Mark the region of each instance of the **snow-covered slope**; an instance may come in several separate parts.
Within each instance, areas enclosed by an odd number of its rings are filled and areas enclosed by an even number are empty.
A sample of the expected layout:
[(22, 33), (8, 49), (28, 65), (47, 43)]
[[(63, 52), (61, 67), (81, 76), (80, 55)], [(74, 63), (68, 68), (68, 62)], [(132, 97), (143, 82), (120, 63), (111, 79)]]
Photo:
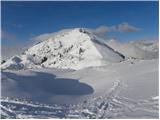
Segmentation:
[(105, 43), (114, 49), (121, 53), (124, 53), (122, 54), (126, 56), (125, 57), (131, 58), (144, 59), (154, 59), (159, 57), (159, 45), (158, 41), (132, 41), (127, 43), (123, 43), (118, 41), (114, 39), (108, 41)]
[(76, 69), (81, 69), (87, 67), (96, 66), (100, 66), (105, 64), (108, 62), (118, 62), (123, 61), (124, 57), (124, 56), (100, 41), (98, 37), (84, 29), (80, 28), (74, 28), (76, 29), (67, 30), (53, 35), (53, 34), (49, 35), (42, 40), (43, 41), (39, 43), (30, 48), (26, 51), (20, 56), (15, 56), (10, 59), (5, 63), (2, 66), (3, 69), (12, 69), (33, 68), (37, 68), (46, 67), (55, 68)]
[[(6, 70), (2, 71), (2, 99), (1, 104), (2, 112), (2, 117), (7, 118), (105, 118), (103, 119), (110, 118), (152, 118), (158, 118), (158, 114), (159, 110), (158, 105), (158, 59), (150, 60), (141, 60), (132, 59), (122, 62), (114, 64), (109, 64), (105, 66), (91, 68), (87, 68), (75, 71), (73, 70), (64, 70), (50, 68), (46, 68), (27, 70), (14, 71), (10, 70)], [(6, 97), (10, 97), (7, 100)]]

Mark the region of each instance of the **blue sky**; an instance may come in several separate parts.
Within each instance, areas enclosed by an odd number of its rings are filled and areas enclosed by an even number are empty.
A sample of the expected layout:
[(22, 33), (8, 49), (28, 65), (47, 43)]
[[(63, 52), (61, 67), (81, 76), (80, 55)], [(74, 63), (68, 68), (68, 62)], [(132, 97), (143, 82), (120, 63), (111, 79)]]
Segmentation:
[(118, 40), (125, 41), (144, 39), (158, 39), (158, 2), (154, 1), (149, 1), (137, 2), (139, 1), (131, 2), (101, 2), (57, 2), (53, 1), (49, 2), (26, 2), (2, 2), (1, 21), (2, 19), (2, 45), (11, 45), (19, 43), (24, 43), (28, 42), (32, 38), (39, 35), (44, 33), (48, 33), (58, 31), (66, 28), (83, 27), (88, 28), (95, 29), (101, 26), (117, 27), (119, 25), (125, 23), (129, 26), (139, 29), (132, 32), (126, 32), (119, 30), (115, 30), (104, 33), (107, 36), (117, 38)]

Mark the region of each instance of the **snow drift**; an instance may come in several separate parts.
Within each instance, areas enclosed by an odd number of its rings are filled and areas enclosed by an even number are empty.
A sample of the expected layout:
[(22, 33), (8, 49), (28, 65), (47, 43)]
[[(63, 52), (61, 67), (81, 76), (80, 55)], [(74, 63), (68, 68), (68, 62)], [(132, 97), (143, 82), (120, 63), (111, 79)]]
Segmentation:
[(60, 32), (56, 34), (47, 35), (43, 40), (30, 48), (23, 53), (23, 54), (19, 56), (15, 56), (9, 59), (6, 63), (2, 64), (2, 69), (13, 69), (34, 68), (49, 67), (51, 68), (70, 69), (74, 69), (76, 70), (81, 69), (86, 67), (97, 66), (101, 66), (109, 62), (118, 62), (123, 61), (124, 57), (124, 56), (107, 45), (101, 42), (97, 36), (82, 28), (74, 28), (76, 29), (72, 29)]

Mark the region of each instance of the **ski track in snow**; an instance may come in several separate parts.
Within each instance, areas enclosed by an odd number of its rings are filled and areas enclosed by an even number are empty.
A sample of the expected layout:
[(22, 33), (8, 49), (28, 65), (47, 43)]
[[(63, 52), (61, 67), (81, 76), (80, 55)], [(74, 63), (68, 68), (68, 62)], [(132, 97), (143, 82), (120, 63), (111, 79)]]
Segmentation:
[(105, 118), (136, 118), (134, 117), (141, 118), (158, 118), (158, 100), (153, 100), (153, 99), (142, 101), (134, 101), (127, 98), (122, 98), (114, 96), (114, 94), (110, 94), (109, 96), (105, 95), (106, 96), (102, 96), (88, 100), (85, 101), (76, 105), (59, 105), (51, 106), (40, 104), (30, 103), (26, 101), (25, 102), (20, 100), (16, 101), (12, 99), (7, 100), (3, 98), (1, 101), (1, 110), (2, 110), (1, 114), (1, 118), (100, 118), (98, 119)]
[[(1, 118), (57, 118), (99, 118), (142, 118), (158, 118), (159, 108), (159, 97), (156, 91), (158, 87), (157, 83), (158, 79), (158, 60), (152, 60), (154, 59), (158, 59), (158, 42), (156, 41), (149, 42), (145, 41), (122, 44), (115, 40), (111, 40), (106, 43), (97, 36), (82, 28), (78, 28), (70, 30), (62, 31), (56, 34), (51, 34), (44, 40), (28, 49), (21, 56), (13, 56), (0, 66), (4, 71), (8, 69), (10, 74), (4, 74), (2, 82), (3, 93), (5, 97), (1, 97)], [(37, 95), (37, 91), (42, 93), (36, 100), (32, 99)], [(31, 95), (31, 98), (22, 99), (25, 94)], [(79, 86), (78, 90), (70, 86), (75, 86), (75, 85)], [(34, 102), (43, 99), (42, 103)], [(24, 85), (27, 86), (26, 92), (24, 89)], [(58, 104), (48, 103), (51, 101), (56, 103)], [(39, 88), (34, 92), (34, 88)], [(23, 70), (21, 71), (13, 71), (15, 70)], [(68, 94), (65, 90), (69, 90)], [(44, 96), (49, 96), (48, 99)], [(65, 104), (60, 104), (61, 101)], [(55, 92), (57, 96), (54, 96)], [(84, 100), (82, 97), (83, 94)]]
[(90, 118), (95, 118), (99, 119), (103, 118), (158, 118), (158, 110), (159, 112), (158, 103), (158, 99), (153, 99), (137, 101), (130, 99), (122, 97), (119, 97), (118, 94), (122, 88), (126, 86), (123, 83), (123, 78), (119, 74), (118, 72), (114, 70), (118, 77), (113, 86), (108, 93), (103, 95), (104, 96), (95, 97), (88, 99), (80, 103), (73, 105), (59, 105), (55, 104), (54, 106), (37, 103), (29, 102), (25, 100), (6, 98), (2, 98), (1, 101), (1, 110), (2, 110), (1, 114), (1, 118), (85, 118), (83, 119)]

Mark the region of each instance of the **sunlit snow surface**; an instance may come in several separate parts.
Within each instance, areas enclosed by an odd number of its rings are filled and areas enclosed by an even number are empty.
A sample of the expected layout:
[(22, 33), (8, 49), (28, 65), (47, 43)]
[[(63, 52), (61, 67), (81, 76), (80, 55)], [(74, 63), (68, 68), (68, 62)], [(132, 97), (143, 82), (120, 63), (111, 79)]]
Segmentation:
[(14, 56), (8, 59), (1, 65), (2, 73), (2, 83), (1, 113), (1, 118), (158, 118), (158, 111), (159, 113), (158, 102), (159, 98), (158, 93), (158, 41), (140, 41), (125, 43), (121, 43), (115, 40), (105, 41), (86, 29), (79, 28), (61, 31), (56, 34), (50, 34), (43, 36), (41, 42), (34, 45), (24, 52), (19, 56)]
[(101, 42), (97, 36), (85, 30), (85, 29), (76, 28), (74, 29), (63, 32), (60, 32), (56, 35), (49, 35), (49, 37), (43, 39), (43, 41), (36, 44), (31, 47), (27, 50), (23, 52), (24, 53), (19, 56), (14, 56), (9, 59), (3, 64), (1, 66), (2, 69), (11, 69), (9, 70), (32, 68), (51, 68), (68, 69), (72, 69), (77, 70), (93, 66), (100, 66), (105, 64), (109, 62), (119, 62), (124, 60), (124, 56), (122, 54), (115, 51), (107, 45)]
[[(1, 118), (158, 118), (159, 107), (158, 100), (159, 100), (158, 93), (158, 59), (152, 60), (136, 60), (132, 59), (117, 63), (112, 63), (104, 66), (98, 67), (92, 67), (79, 70), (76, 71), (72, 70), (49, 69), (45, 68), (39, 69), (13, 71), (9, 70), (2, 70), (2, 88), (1, 111)], [(74, 87), (74, 85), (80, 87), (77, 91)], [(52, 84), (52, 80), (54, 81), (56, 85)], [(68, 85), (73, 85), (69, 88)], [(69, 83), (66, 83), (68, 79)], [(64, 87), (60, 87), (61, 84)], [(84, 88), (87, 91), (83, 91)], [(38, 79), (40, 80), (38, 83)], [(45, 85), (49, 85), (48, 87)], [(61, 82), (57, 81), (60, 80)]]

